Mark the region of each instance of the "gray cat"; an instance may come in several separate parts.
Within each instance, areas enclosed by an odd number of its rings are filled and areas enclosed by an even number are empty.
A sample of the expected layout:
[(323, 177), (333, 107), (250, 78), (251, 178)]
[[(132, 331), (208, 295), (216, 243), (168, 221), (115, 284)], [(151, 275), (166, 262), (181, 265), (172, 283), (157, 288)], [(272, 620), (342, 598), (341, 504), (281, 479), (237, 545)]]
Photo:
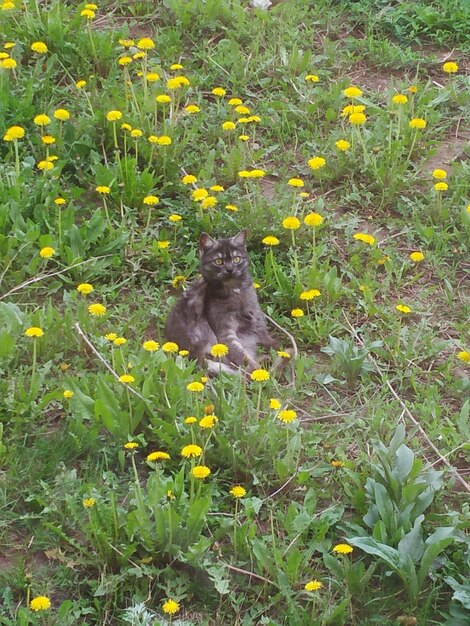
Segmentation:
[[(202, 277), (196, 280), (176, 303), (169, 315), (165, 330), (165, 336), (168, 341), (174, 341), (180, 348), (189, 350), (191, 356), (202, 363), (207, 359), (210, 372), (225, 371), (236, 372), (232, 366), (241, 367), (249, 372), (259, 367), (257, 360), (257, 344), (272, 348), (275, 344), (267, 329), (264, 315), (259, 305), (252, 278), (248, 270), (249, 261), (245, 243), (248, 231), (244, 230), (233, 237), (215, 240), (206, 233), (201, 234), (199, 242), (200, 265)], [(229, 347), (228, 355), (222, 360), (222, 364), (217, 361), (208, 359), (211, 347), (219, 342)]]

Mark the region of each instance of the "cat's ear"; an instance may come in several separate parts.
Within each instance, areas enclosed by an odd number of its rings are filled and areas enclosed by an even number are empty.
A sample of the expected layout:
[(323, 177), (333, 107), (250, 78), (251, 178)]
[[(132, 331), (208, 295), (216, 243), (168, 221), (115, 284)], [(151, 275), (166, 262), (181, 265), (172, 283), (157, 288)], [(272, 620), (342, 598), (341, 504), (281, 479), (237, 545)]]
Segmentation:
[(200, 251), (206, 251), (213, 247), (215, 244), (216, 246), (216, 240), (214, 240), (211, 236), (204, 232), (200, 234), (199, 243), (199, 247)]
[(248, 229), (244, 229), (231, 238), (231, 242), (235, 245), (239, 245), (240, 246), (245, 245), (248, 234)]

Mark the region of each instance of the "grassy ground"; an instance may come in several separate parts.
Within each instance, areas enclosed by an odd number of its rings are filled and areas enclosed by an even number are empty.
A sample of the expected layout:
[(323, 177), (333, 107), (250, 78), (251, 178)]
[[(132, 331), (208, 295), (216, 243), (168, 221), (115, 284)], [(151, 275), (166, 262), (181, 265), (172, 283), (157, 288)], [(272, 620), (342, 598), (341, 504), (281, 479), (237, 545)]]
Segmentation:
[[(470, 218), (468, 4), (464, 2), (277, 2), (267, 12), (230, 0), (103, 3), (93, 10), (83, 4), (27, 1), (1, 4), (0, 116), (0, 502), (0, 624), (276, 625), (468, 624), (470, 618), (469, 485), (469, 248)], [(189, 358), (163, 343), (162, 329), (173, 300), (198, 272), (197, 241), (202, 230), (219, 237), (233, 234), (248, 227), (252, 268), (262, 307), (279, 326), (271, 327), (283, 350), (299, 351), (279, 376), (270, 370), (276, 351), (264, 360), (259, 382), (223, 376), (209, 382)]]

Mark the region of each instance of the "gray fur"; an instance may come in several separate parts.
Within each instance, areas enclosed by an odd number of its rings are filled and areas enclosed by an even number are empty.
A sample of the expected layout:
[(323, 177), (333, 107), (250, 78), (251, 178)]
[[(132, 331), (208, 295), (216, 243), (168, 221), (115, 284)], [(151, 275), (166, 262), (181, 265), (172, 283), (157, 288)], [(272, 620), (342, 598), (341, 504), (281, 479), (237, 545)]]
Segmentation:
[[(261, 311), (248, 267), (249, 261), (245, 244), (247, 231), (242, 231), (233, 237), (216, 240), (205, 233), (201, 234), (199, 245), (201, 271), (202, 277), (196, 280), (176, 303), (169, 315), (165, 330), (165, 336), (167, 340), (176, 342), (180, 348), (189, 350), (191, 356), (203, 363), (210, 354), (210, 348), (217, 343), (227, 344), (229, 351), (227, 357), (223, 359), (224, 371), (232, 370), (231, 365), (246, 368), (249, 372), (257, 368), (257, 344), (270, 347), (276, 344), (268, 332), (263, 312)], [(211, 360), (209, 368), (211, 372), (219, 366), (218, 361)]]

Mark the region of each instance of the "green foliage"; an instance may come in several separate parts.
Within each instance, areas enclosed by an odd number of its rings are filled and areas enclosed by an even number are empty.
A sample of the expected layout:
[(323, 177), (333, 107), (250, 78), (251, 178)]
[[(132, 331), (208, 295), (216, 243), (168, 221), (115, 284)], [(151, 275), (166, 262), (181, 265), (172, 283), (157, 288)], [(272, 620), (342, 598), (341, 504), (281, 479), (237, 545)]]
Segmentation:
[(358, 348), (352, 339), (341, 339), (331, 336), (329, 338), (329, 345), (320, 350), (332, 357), (332, 367), (334, 375), (344, 376), (347, 386), (351, 389), (355, 387), (361, 374), (368, 372), (374, 371), (374, 366), (366, 360), (370, 352), (375, 350), (383, 345), (382, 341), (375, 341), (364, 347)]
[[(456, 3), (276, 2), (266, 11), (239, 0), (103, 2), (91, 21), (81, 15), (84, 3), (27, 0), (1, 6), (0, 141), (0, 619), (1, 625), (130, 623), (301, 626), (393, 624), (404, 618), (435, 626), (468, 622), (468, 547), (459, 531), (468, 529), (468, 513), (454, 473), (442, 473), (427, 437), (456, 469), (469, 463), (468, 303), (464, 291), (470, 227), (468, 150), (460, 136), (470, 108), (465, 71), (449, 76), (441, 71), (441, 56), (412, 41), (465, 46), (466, 6)], [(260, 363), (271, 375), (260, 384), (243, 375), (205, 379), (195, 360), (163, 346), (167, 312), (199, 270), (197, 240), (202, 231), (225, 237), (248, 228), (250, 261), (261, 305), (272, 319), (282, 358), (273, 349)], [(387, 380), (424, 429), (405, 443), (402, 430), (392, 434), (402, 408), (391, 394)], [(366, 107), (366, 124), (353, 127), (344, 108), (352, 104)], [(36, 614), (27, 604), (36, 595), (51, 597), (51, 610)], [(448, 190), (434, 189), (433, 169), (446, 169)], [(207, 189), (214, 207), (193, 201), (194, 187)], [(164, 613), (163, 602), (172, 597), (182, 607), (174, 617)], [(352, 79), (364, 92), (352, 101), (343, 94)], [(344, 555), (333, 550), (348, 535), (355, 551)], [(182, 448), (190, 443), (203, 449), (197, 458), (182, 457)], [(8, 128), (20, 125), (26, 136), (9, 142)], [(182, 74), (190, 83), (174, 90), (166, 82)], [(230, 97), (242, 98), (249, 115), (228, 104)], [(198, 464), (211, 469), (204, 480), (191, 474)], [(314, 171), (307, 162), (316, 155), (326, 162)], [(143, 37), (155, 40), (155, 47), (142, 54)], [(142, 345), (149, 338), (163, 345), (148, 352)], [(170, 456), (157, 462), (146, 459), (155, 450)], [(282, 225), (286, 217), (300, 220), (292, 231)], [(34, 41), (48, 45), (43, 55), (30, 48)], [(104, 305), (103, 316), (90, 313), (90, 304)], [(415, 117), (426, 120), (426, 128), (409, 127)], [(187, 384), (201, 381), (204, 390), (191, 393)], [(50, 117), (45, 127), (33, 121), (39, 113)], [(367, 359), (372, 352), (380, 372), (373, 372)], [(197, 177), (195, 185), (181, 181), (186, 172)], [(254, 179), (238, 173), (254, 169), (262, 173)], [(70, 112), (67, 120), (54, 115), (58, 107)], [(40, 327), (43, 336), (27, 336), (30, 327)], [(278, 246), (264, 245), (266, 236), (278, 238)], [(397, 606), (405, 586), (410, 600)], [(84, 283), (93, 285), (90, 294), (76, 289)], [(412, 251), (422, 251), (421, 262), (409, 258)], [(123, 113), (119, 120), (108, 119), (110, 110)], [(157, 102), (156, 96), (167, 94), (171, 103)], [(463, 67), (460, 49), (453, 56)], [(410, 306), (406, 315), (395, 306)]]

